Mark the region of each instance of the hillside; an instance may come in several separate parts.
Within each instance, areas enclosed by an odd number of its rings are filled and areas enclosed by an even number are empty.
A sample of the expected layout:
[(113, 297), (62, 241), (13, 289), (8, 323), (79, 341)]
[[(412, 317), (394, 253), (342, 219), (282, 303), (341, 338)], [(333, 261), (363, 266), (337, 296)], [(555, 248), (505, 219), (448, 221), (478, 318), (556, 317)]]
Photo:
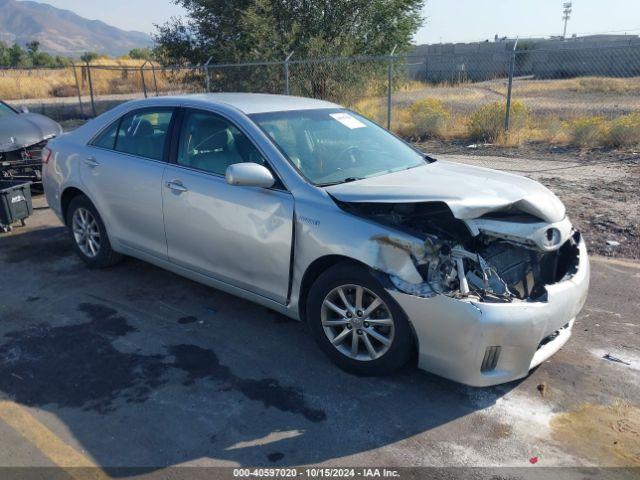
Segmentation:
[(114, 56), (124, 54), (133, 48), (150, 46), (153, 42), (150, 36), (141, 32), (125, 31), (109, 25), (101, 21), (86, 19), (70, 11), (56, 8), (46, 4), (30, 1), (0, 0), (0, 41), (10, 44), (16, 42), (22, 45), (31, 40), (39, 40), (42, 50), (56, 55), (78, 56), (84, 52), (91, 51)]

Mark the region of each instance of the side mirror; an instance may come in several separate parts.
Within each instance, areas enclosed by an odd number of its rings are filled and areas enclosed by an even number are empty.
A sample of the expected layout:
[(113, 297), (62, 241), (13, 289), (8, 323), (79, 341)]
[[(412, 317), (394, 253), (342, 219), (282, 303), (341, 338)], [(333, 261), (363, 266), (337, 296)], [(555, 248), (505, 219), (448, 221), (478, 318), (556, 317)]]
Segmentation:
[(24, 114), (30, 113), (29, 109), (25, 106), (21, 106), (20, 108), (20, 112)]
[(276, 181), (270, 171), (264, 166), (254, 163), (237, 163), (229, 166), (226, 171), (226, 182), (231, 185), (269, 188), (273, 186)]

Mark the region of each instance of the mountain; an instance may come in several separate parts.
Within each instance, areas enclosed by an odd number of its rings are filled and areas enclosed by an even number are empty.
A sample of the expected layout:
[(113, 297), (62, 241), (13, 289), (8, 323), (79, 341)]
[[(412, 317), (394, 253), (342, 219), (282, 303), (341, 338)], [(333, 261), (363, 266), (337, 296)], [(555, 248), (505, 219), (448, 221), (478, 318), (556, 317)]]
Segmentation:
[(152, 46), (152, 39), (147, 33), (122, 30), (97, 20), (86, 19), (68, 10), (59, 9), (49, 5), (32, 1), (0, 0), (0, 41), (10, 44), (16, 42), (22, 45), (29, 41), (35, 40), (39, 41), (41, 50), (54, 54), (77, 57), (88, 51), (115, 56), (128, 53), (132, 48)]

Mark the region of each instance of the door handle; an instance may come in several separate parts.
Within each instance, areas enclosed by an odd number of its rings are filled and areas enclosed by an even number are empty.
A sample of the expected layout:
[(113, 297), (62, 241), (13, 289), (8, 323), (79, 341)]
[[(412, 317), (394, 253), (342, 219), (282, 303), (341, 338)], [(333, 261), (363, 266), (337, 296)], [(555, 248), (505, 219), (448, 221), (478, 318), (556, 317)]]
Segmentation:
[(95, 157), (90, 156), (86, 158), (85, 157), (84, 163), (91, 167), (95, 167), (99, 166), (99, 162), (95, 159)]
[(188, 190), (183, 184), (176, 180), (166, 182), (166, 187), (170, 189), (175, 192), (182, 193), (188, 191)]

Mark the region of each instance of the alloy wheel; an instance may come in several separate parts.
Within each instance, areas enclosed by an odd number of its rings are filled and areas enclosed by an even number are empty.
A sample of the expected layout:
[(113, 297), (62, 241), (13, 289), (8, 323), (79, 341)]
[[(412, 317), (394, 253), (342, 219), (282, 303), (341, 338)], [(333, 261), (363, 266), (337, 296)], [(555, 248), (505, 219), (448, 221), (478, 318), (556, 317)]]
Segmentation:
[(72, 230), (75, 241), (82, 253), (89, 258), (94, 258), (99, 254), (101, 242), (100, 231), (96, 220), (93, 215), (88, 209), (80, 207), (73, 212), (72, 223)]
[(358, 361), (370, 361), (382, 357), (389, 349), (393, 342), (395, 331), (394, 319), (386, 303), (376, 294), (370, 290), (359, 285), (350, 284), (336, 287), (327, 294), (322, 304), (321, 321), (325, 334), (332, 345), (345, 356)]

